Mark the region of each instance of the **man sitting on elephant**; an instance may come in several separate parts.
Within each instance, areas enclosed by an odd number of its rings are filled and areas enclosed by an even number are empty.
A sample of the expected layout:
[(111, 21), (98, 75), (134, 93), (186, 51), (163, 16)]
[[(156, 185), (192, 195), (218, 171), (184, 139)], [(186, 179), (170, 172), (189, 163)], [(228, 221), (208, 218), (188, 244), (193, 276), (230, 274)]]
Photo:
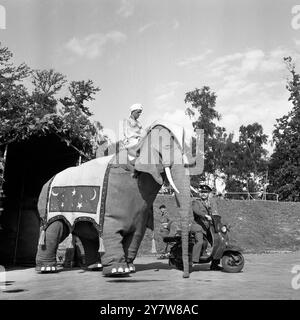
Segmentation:
[(141, 138), (144, 133), (142, 126), (138, 119), (142, 113), (143, 109), (143, 107), (141, 104), (137, 103), (138, 104), (133, 104), (130, 108), (130, 116), (128, 119), (124, 119), (123, 124), (124, 142), (123, 140), (124, 147), (128, 149), (133, 147), (137, 145), (140, 141)]

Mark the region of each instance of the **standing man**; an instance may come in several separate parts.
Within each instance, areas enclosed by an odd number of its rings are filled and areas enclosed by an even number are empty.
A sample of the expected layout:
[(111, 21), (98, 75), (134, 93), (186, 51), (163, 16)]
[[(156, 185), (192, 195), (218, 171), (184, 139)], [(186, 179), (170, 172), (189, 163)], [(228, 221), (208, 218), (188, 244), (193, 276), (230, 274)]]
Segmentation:
[[(212, 215), (218, 215), (217, 204), (215, 199), (213, 196), (212, 189), (207, 185), (200, 185), (200, 200), (193, 200), (192, 204), (192, 208), (194, 217), (190, 230), (195, 234), (195, 238), (196, 242), (194, 245), (192, 253), (192, 259), (193, 263), (199, 263), (199, 259), (201, 255), (201, 252), (203, 244), (203, 234), (207, 234), (206, 233), (209, 227), (209, 224), (212, 219)], [(211, 270), (220, 270), (223, 269), (219, 266), (220, 260), (213, 260), (210, 267)], [(207, 253), (203, 253), (202, 257), (208, 257)]]
[[(160, 229), (159, 231), (162, 238), (162, 239), (170, 234), (171, 226), (171, 224), (174, 222), (169, 218), (167, 209), (165, 205), (163, 204), (158, 208), (160, 209), (161, 217), (161, 224)], [(168, 244), (170, 243), (167, 243), (167, 244), (164, 251), (161, 256), (165, 258), (168, 252), (167, 250), (168, 248)]]
[(143, 131), (142, 126), (138, 119), (140, 116), (143, 110), (143, 106), (140, 104), (133, 104), (130, 108), (130, 116), (128, 119), (124, 119), (123, 124), (124, 141), (124, 145), (126, 149), (130, 148), (138, 144), (143, 134)]

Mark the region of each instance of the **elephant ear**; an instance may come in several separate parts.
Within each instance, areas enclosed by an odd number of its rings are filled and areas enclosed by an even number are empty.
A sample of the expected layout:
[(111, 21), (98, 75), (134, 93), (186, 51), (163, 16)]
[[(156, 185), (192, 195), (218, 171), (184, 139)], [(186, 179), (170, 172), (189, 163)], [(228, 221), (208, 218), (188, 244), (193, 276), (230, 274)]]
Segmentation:
[(145, 143), (141, 147), (139, 156), (136, 160), (134, 166), (137, 171), (145, 172), (151, 174), (155, 181), (161, 185), (163, 184), (163, 180), (161, 176), (162, 171), (163, 173), (163, 167), (161, 163), (160, 165), (160, 160), (159, 153), (154, 148), (150, 147), (148, 147), (148, 143), (146, 139)]
[[(148, 130), (147, 134), (143, 140), (140, 149), (140, 154), (136, 160), (135, 165), (135, 169), (139, 171), (146, 172), (152, 175), (156, 182), (162, 185), (163, 181), (161, 174), (164, 170), (164, 168), (170, 166), (175, 160), (181, 163), (182, 159), (181, 147), (176, 136), (182, 134), (183, 129), (178, 126), (173, 125), (174, 129), (177, 133), (177, 135), (175, 135), (173, 131), (163, 124), (154, 123)], [(176, 145), (176, 148), (173, 147)]]

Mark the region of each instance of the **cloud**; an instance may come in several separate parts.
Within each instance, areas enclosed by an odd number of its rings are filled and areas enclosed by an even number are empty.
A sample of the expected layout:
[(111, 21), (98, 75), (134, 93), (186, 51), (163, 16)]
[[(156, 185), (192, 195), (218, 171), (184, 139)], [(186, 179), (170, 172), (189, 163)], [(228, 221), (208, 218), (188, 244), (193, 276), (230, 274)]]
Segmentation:
[(178, 29), (180, 24), (179, 24), (178, 20), (174, 20), (173, 23), (172, 27), (173, 27), (174, 30)]
[(213, 62), (209, 64), (209, 67), (215, 76), (230, 75), (238, 75), (240, 78), (245, 77), (256, 72), (264, 73), (265, 72), (275, 72), (283, 70), (285, 67), (283, 61), (283, 57), (290, 54), (289, 50), (279, 47), (267, 53), (260, 49), (254, 49), (248, 50), (242, 53), (240, 52), (235, 53), (221, 57), (216, 58)]
[(278, 47), (268, 52), (258, 49), (245, 50), (244, 52), (238, 52), (216, 58), (214, 61), (208, 64), (209, 76), (211, 82), (215, 83), (215, 88), (218, 98), (218, 103), (227, 104), (229, 99), (231, 104), (233, 105), (242, 101), (252, 101), (253, 97), (259, 96), (265, 92), (276, 95), (285, 90), (284, 79), (286, 75), (284, 74), (285, 66), (282, 58), (289, 53), (288, 49)]
[(186, 134), (187, 139), (188, 139), (192, 136), (194, 132), (192, 124), (192, 120), (190, 119), (188, 115), (185, 114), (185, 110), (182, 108), (183, 109), (178, 108), (174, 108), (170, 111), (168, 111), (160, 110), (160, 112), (156, 111), (152, 112), (145, 120), (145, 122), (149, 125), (155, 121), (159, 121), (173, 123), (181, 126), (184, 127)]
[(252, 50), (244, 53), (244, 57), (242, 58), (241, 65), (239, 68), (242, 73), (246, 73), (246, 74), (252, 71), (255, 71), (263, 60), (265, 56), (264, 52), (261, 50)]
[(171, 90), (173, 91), (170, 91), (166, 93), (160, 95), (156, 97), (156, 103), (162, 105), (160, 104), (164, 104), (170, 100), (170, 99), (175, 97), (175, 90)]
[[(234, 132), (236, 140), (239, 134), (239, 129), (241, 125), (247, 125), (256, 122), (260, 123), (263, 127), (265, 132), (271, 140), (275, 124), (277, 119), (288, 113), (291, 109), (291, 104), (288, 100), (289, 94), (285, 87), (287, 71), (283, 60), (284, 56), (290, 55), (290, 51), (280, 46), (269, 51), (265, 51), (260, 49), (249, 49), (244, 51), (234, 52), (228, 55), (216, 57), (211, 63), (206, 63), (208, 54), (212, 51), (208, 50), (201, 56), (194, 56), (180, 61), (178, 65), (183, 67), (192, 66), (202, 61), (202, 66), (207, 78), (203, 80), (217, 93), (217, 111), (221, 113), (222, 118), (218, 125), (224, 126), (228, 132)], [(182, 90), (187, 84), (174, 81), (158, 88), (157, 89), (153, 112), (148, 119), (154, 120), (158, 118), (188, 126), (192, 121), (185, 113), (185, 106), (180, 96)], [(268, 150), (272, 147), (267, 146)]]
[(154, 100), (153, 107), (144, 120), (144, 122), (148, 125), (157, 120), (160, 120), (178, 124), (184, 127), (187, 133), (187, 136), (189, 136), (193, 133), (192, 120), (185, 113), (186, 106), (182, 100), (182, 97), (177, 97), (182, 94), (182, 88), (184, 84), (179, 81), (173, 81), (159, 86), (155, 90), (155, 96)]
[(242, 59), (243, 58), (243, 54), (239, 53), (233, 53), (235, 54), (228, 55), (221, 57), (216, 58), (211, 64), (210, 62), (209, 68), (211, 69), (212, 73), (214, 76), (218, 76), (222, 74), (231, 66), (230, 62), (238, 63), (237, 61)]
[(139, 28), (138, 32), (141, 33), (145, 32), (145, 31), (155, 25), (157, 24), (154, 22), (150, 22), (152, 23), (149, 23)]
[(289, 94), (285, 87), (287, 74), (285, 65), (283, 61), (283, 57), (291, 55), (297, 61), (297, 55), (293, 54), (292, 50), (282, 47), (277, 47), (267, 52), (258, 48), (236, 52), (215, 58), (212, 62), (207, 64), (207, 77), (213, 89), (217, 95), (217, 111), (221, 113), (222, 118), (218, 125), (224, 126), (228, 132), (234, 132), (236, 139), (239, 134), (239, 127), (257, 122), (263, 126), (264, 131), (271, 140), (275, 124), (277, 119), (288, 113), (291, 109), (291, 104), (288, 100)]
[(168, 109), (172, 108), (173, 105), (174, 107), (174, 101), (176, 97), (176, 93), (179, 88), (183, 85), (183, 83), (178, 81), (174, 81), (167, 83), (168, 84), (161, 85), (155, 89), (155, 92), (156, 96), (154, 100), (154, 107), (160, 109), (160, 110), (163, 108)]
[(186, 67), (194, 65), (201, 61), (203, 61), (207, 56), (208, 55), (213, 51), (209, 49), (207, 49), (204, 53), (199, 55), (190, 57), (182, 60), (178, 62), (177, 61), (177, 66), (182, 67)]
[(93, 59), (97, 57), (101, 56), (107, 45), (111, 43), (117, 45), (123, 43), (126, 39), (126, 35), (118, 31), (111, 31), (110, 33), (104, 34), (97, 33), (88, 35), (82, 39), (79, 39), (75, 37), (71, 39), (66, 43), (65, 48), (73, 53), (77, 56), (81, 57), (85, 57), (89, 59)]
[(179, 22), (177, 20), (173, 20), (170, 24), (170, 22), (151, 22), (144, 25), (139, 28), (138, 31), (139, 33), (143, 33), (147, 30), (155, 26), (162, 26), (163, 28), (166, 27), (170, 28), (170, 27), (174, 30), (178, 29), (179, 27)]
[(133, 15), (135, 7), (134, 2), (134, 0), (121, 0), (121, 5), (116, 13), (125, 18), (127, 18), (132, 15)]
[(219, 124), (227, 129), (228, 132), (234, 132), (236, 138), (238, 137), (239, 127), (242, 125), (247, 125), (256, 122), (260, 123), (263, 127), (264, 131), (269, 137), (269, 140), (272, 136), (272, 132), (277, 119), (288, 113), (291, 109), (291, 104), (288, 100), (288, 93), (281, 92), (278, 96), (270, 92), (259, 91), (252, 99), (243, 100), (241, 99), (232, 104), (228, 101), (222, 103), (222, 118)]

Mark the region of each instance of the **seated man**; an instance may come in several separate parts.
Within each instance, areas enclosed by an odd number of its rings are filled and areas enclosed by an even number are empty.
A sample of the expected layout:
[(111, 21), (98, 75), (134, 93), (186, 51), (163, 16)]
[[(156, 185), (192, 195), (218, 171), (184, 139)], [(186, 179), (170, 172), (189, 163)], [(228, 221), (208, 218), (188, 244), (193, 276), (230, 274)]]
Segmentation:
[[(201, 255), (201, 252), (203, 244), (203, 234), (205, 234), (209, 228), (209, 223), (212, 219), (211, 215), (218, 215), (217, 206), (215, 199), (213, 197), (212, 190), (209, 186), (205, 185), (200, 185), (200, 200), (193, 200), (192, 205), (194, 220), (189, 230), (194, 233), (196, 242), (193, 247), (192, 258), (193, 263), (199, 263), (199, 259)], [(210, 267), (211, 270), (220, 270), (223, 269), (219, 266), (220, 260), (213, 260)], [(208, 257), (207, 253), (203, 253), (202, 257)]]
[(142, 126), (138, 119), (142, 113), (143, 109), (142, 105), (140, 104), (135, 104), (130, 107), (130, 116), (128, 119), (124, 119), (123, 124), (123, 129), (124, 139), (123, 143), (126, 149), (130, 149), (138, 144), (141, 138), (144, 133)]

